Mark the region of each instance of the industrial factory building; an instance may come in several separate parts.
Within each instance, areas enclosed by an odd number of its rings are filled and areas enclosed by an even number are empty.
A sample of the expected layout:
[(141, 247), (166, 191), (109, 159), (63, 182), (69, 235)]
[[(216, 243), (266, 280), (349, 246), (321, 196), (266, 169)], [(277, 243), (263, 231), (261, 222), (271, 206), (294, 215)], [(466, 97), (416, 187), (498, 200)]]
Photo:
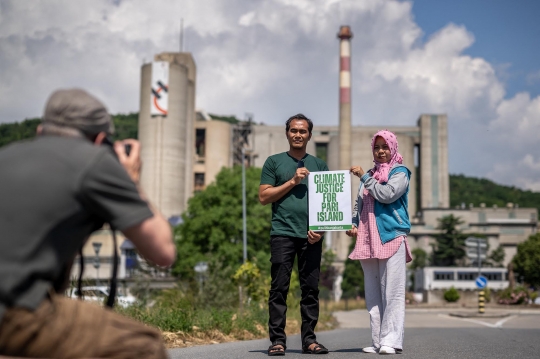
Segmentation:
[[(284, 125), (268, 126), (254, 123), (249, 119), (236, 124), (214, 120), (201, 110), (195, 111), (196, 65), (190, 53), (163, 53), (155, 56), (154, 62), (142, 65), (139, 123), (139, 137), (142, 147), (142, 166), (141, 184), (151, 201), (169, 218), (178, 218), (187, 208), (187, 200), (197, 191), (202, 190), (211, 183), (221, 168), (243, 163), (242, 148), (246, 154), (244, 161), (252, 166), (262, 167), (268, 156), (289, 150)], [(421, 247), (429, 253), (436, 234), (437, 219), (449, 214), (461, 217), (465, 222), (461, 229), (465, 232), (486, 234), (492, 250), (502, 244), (506, 254), (505, 263), (515, 254), (517, 244), (536, 232), (538, 214), (536, 209), (517, 208), (514, 204), (504, 208), (487, 208), (479, 204), (467, 204), (456, 209), (449, 208), (448, 137), (448, 120), (446, 114), (422, 114), (417, 118), (411, 118), (410, 126), (393, 127), (382, 124), (378, 127), (352, 126), (351, 115), (350, 43), (352, 36), (349, 27), (342, 27), (338, 35), (340, 46), (339, 88), (340, 100), (339, 126), (325, 126), (314, 116), (315, 127), (308, 148), (309, 153), (325, 160), (331, 170), (347, 169), (353, 164), (368, 168), (372, 167), (372, 156), (369, 144), (374, 133), (382, 128), (395, 132), (399, 140), (399, 150), (404, 158), (404, 164), (412, 170), (409, 198), (409, 213), (412, 225), (409, 241), (412, 248)], [(340, 232), (327, 233), (326, 245), (337, 254), (336, 266), (341, 269), (348, 254), (350, 239)], [(353, 197), (360, 180), (353, 176)], [(307, 109), (305, 115), (311, 117)], [(86, 273), (93, 273), (91, 268)]]

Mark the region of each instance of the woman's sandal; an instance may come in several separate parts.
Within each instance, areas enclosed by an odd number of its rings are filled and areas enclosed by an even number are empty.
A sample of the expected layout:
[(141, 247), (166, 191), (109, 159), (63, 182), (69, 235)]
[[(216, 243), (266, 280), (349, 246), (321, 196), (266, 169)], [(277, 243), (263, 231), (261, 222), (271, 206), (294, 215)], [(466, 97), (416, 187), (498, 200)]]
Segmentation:
[[(302, 349), (302, 353), (305, 354), (328, 354), (329, 352), (329, 350), (321, 344), (320, 344), (317, 342), (313, 342), (308, 345), (303, 347)], [(317, 344), (312, 348), (314, 349), (309, 349), (312, 344)]]
[(286, 345), (279, 343), (273, 343), (268, 349), (268, 356), (283, 356), (285, 355)]

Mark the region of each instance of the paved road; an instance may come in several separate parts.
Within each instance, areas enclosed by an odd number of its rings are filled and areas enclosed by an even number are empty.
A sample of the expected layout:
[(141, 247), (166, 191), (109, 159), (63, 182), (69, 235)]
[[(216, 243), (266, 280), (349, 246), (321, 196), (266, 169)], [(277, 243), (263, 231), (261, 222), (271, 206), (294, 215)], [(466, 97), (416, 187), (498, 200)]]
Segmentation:
[[(539, 311), (523, 312), (511, 312), (510, 316), (502, 318), (458, 318), (449, 316), (449, 311), (437, 310), (407, 310), (404, 351), (400, 358), (415, 358), (422, 359), (447, 358), (540, 358), (540, 315)], [(332, 351), (326, 358), (349, 358), (371, 356), (361, 352), (361, 347), (370, 345), (370, 334), (368, 318), (365, 310), (342, 312), (335, 313), (342, 329), (318, 333), (318, 340)], [(169, 350), (172, 359), (179, 358), (266, 358), (267, 339), (230, 343)], [(306, 358), (301, 352), (300, 337), (296, 335), (288, 338), (287, 358)]]

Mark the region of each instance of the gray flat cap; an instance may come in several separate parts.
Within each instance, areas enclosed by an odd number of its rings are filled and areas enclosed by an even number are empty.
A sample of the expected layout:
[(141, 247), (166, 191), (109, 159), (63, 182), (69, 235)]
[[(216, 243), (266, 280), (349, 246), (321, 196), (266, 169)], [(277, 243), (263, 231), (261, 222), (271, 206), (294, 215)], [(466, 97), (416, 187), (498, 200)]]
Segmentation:
[(87, 135), (94, 135), (100, 132), (104, 132), (110, 135), (114, 133), (114, 126), (106, 108), (100, 101), (82, 89), (62, 89), (54, 92), (47, 101), (42, 121), (44, 125), (50, 124), (56, 126), (72, 128), (78, 129)]

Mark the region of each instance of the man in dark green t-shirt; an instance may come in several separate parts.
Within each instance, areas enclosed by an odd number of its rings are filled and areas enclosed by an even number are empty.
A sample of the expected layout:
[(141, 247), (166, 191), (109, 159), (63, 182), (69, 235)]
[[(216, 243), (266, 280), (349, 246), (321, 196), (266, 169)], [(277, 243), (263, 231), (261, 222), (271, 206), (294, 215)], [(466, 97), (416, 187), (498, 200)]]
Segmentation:
[(290, 147), (289, 151), (268, 157), (263, 167), (259, 191), (259, 199), (262, 205), (272, 203), (271, 250), (271, 273), (272, 279), (269, 297), (269, 333), (272, 344), (267, 351), (270, 356), (284, 355), (286, 347), (286, 339), (285, 328), (287, 307), (286, 302), (294, 260), (297, 255), (301, 293), (301, 309), (302, 321), (301, 332), (303, 353), (327, 354), (328, 350), (316, 341), (314, 330), (318, 320), (319, 310), (319, 278), (322, 249), (322, 233), (308, 230), (308, 192), (307, 177), (311, 171), (328, 171), (327, 163), (306, 153), (307, 144), (311, 138), (313, 122), (301, 113), (288, 119), (286, 123), (286, 134)]

